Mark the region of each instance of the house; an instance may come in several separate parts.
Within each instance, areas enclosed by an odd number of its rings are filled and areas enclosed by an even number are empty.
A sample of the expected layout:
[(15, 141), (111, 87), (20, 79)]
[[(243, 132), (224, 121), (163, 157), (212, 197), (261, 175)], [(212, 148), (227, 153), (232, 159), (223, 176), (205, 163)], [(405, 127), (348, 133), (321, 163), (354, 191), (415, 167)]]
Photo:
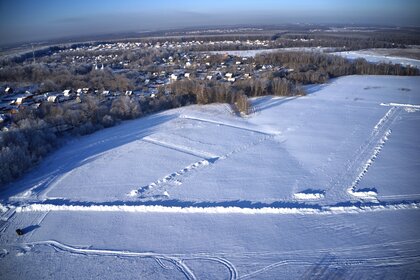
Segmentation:
[(109, 96), (111, 94), (109, 90), (104, 90), (103, 92), (102, 90), (102, 95), (107, 96)]
[(10, 94), (14, 92), (14, 90), (10, 87), (6, 87), (5, 92), (6, 94)]
[(213, 76), (211, 75), (207, 75), (209, 76), (206, 76), (207, 81), (208, 80), (212, 80)]
[(225, 77), (229, 79), (230, 78), (232, 78), (233, 74), (231, 73), (227, 73), (226, 72)]
[(71, 95), (72, 91), (71, 89), (67, 89), (63, 91), (63, 95), (67, 97), (69, 97)]
[(47, 101), (53, 103), (57, 103), (58, 101), (58, 95), (50, 95), (49, 97), (48, 95)]
[(171, 74), (170, 79), (170, 80), (175, 81), (178, 79), (178, 76), (174, 74)]
[(133, 94), (133, 91), (131, 91), (127, 90), (125, 93), (125, 95), (130, 96)]
[(17, 97), (14, 103), (14, 104), (19, 105), (20, 105), (24, 102), (25, 98), (26, 97), (18, 97), (18, 99)]
[(189, 79), (190, 77), (190, 73), (186, 73), (185, 72), (184, 77)]
[(228, 82), (235, 82), (235, 78), (230, 77), (230, 78), (227, 79)]

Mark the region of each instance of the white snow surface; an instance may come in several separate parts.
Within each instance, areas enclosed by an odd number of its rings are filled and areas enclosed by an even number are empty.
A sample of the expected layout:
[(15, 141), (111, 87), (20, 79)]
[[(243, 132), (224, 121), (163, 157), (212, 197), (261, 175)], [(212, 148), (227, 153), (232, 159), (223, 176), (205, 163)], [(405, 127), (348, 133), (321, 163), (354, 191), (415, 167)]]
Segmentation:
[(367, 50), (349, 51), (340, 52), (336, 52), (332, 54), (339, 55), (345, 57), (349, 59), (353, 59), (364, 58), (369, 62), (378, 63), (385, 63), (400, 64), (404, 66), (410, 66), (420, 68), (420, 60), (410, 58), (394, 56), (387, 55), (381, 53), (380, 48), (377, 52), (375, 49), (371, 49)]
[[(283, 98), (269, 96), (252, 99), (254, 113), (245, 118), (237, 117), (226, 104), (196, 105), (167, 111), (132, 121), (73, 140), (51, 155), (20, 180), (8, 186), (0, 195), (0, 270), (3, 279), (186, 279), (415, 279), (420, 273), (420, 145), (420, 77), (366, 76), (350, 76), (332, 80), (329, 84), (307, 87), (308, 96)], [(25, 233), (19, 237), (14, 231), (19, 228)]]
[(336, 49), (328, 47), (290, 47), (288, 48), (281, 48), (267, 49), (245, 50), (239, 50), (217, 51), (211, 51), (208, 53), (215, 54), (226, 54), (241, 57), (254, 57), (259, 54), (277, 52), (293, 52), (297, 51), (302, 52), (331, 52), (336, 50)]

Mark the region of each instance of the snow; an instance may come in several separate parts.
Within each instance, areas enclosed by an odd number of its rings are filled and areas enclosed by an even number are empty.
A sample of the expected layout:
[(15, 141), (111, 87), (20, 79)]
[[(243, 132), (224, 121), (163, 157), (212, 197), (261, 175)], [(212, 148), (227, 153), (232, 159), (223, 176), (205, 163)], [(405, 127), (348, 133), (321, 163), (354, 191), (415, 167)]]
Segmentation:
[(208, 53), (215, 54), (225, 54), (242, 57), (254, 57), (259, 54), (277, 52), (330, 52), (335, 50), (335, 48), (325, 47), (291, 47), (287, 48), (283, 48), (267, 49), (245, 50), (241, 50), (219, 51), (212, 51)]
[(353, 59), (364, 58), (369, 62), (378, 63), (385, 63), (400, 64), (404, 66), (410, 66), (420, 68), (420, 60), (403, 57), (391, 56), (384, 54), (379, 50), (372, 49), (370, 50), (363, 50), (353, 51), (337, 52), (333, 53), (333, 54), (342, 56), (349, 59)]
[[(252, 99), (255, 112), (245, 118), (237, 117), (226, 104), (183, 107), (128, 122), (72, 141), (48, 157), (28, 174), (10, 186), (0, 195), (0, 267), (3, 278), (34, 279), (104, 278), (213, 279), (379, 278), (383, 279), (414, 278), (420, 273), (420, 224), (419, 164), (420, 77), (362, 76), (349, 76), (333, 80), (328, 84), (308, 87), (308, 96), (283, 98), (269, 96)], [(21, 228), (25, 234), (18, 237), (14, 231)]]

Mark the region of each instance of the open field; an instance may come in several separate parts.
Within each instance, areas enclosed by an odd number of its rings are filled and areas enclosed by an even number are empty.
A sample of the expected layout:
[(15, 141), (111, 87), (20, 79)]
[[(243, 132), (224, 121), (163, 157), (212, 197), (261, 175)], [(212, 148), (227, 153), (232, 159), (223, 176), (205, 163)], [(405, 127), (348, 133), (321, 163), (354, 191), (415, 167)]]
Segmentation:
[[(420, 152), (419, 148), (420, 114), (420, 77), (349, 76), (331, 80), (328, 84), (307, 87), (308, 95), (301, 97), (263, 97), (252, 99), (254, 113), (244, 118), (235, 115), (228, 105), (189, 106), (166, 111), (135, 120), (74, 140), (46, 158), (42, 163), (1, 194), (0, 251), (0, 269), (5, 278), (29, 279), (34, 278), (53, 279), (59, 272), (61, 278), (133, 278), (138, 277), (168, 279), (227, 279), (320, 278), (331, 277), (351, 279), (372, 278), (390, 279), (401, 278), (414, 279), (420, 272), (420, 191)], [(14, 231), (21, 227), (25, 234), (18, 237)]]

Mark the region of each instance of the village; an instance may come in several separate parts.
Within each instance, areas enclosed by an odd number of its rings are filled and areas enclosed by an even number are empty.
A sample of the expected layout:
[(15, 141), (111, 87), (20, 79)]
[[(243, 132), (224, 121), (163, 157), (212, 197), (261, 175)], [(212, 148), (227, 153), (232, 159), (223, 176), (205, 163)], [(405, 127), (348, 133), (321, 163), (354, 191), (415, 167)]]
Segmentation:
[[(107, 71), (119, 75), (129, 74), (132, 85), (124, 90), (113, 90), (105, 88), (101, 89), (84, 87), (80, 88), (66, 88), (62, 90), (42, 92), (37, 84), (17, 87), (7, 84), (0, 86), (0, 122), (5, 128), (12, 116), (17, 113), (23, 108), (29, 107), (36, 110), (42, 102), (57, 103), (79, 103), (83, 101), (84, 96), (91, 95), (99, 97), (102, 102), (108, 102), (122, 95), (130, 96), (143, 99), (154, 99), (158, 94), (171, 95), (170, 90), (167, 86), (176, 81), (189, 80), (198, 80), (215, 81), (232, 85), (237, 81), (257, 77), (266, 71), (283, 71), (285, 75), (292, 70), (270, 65), (258, 65), (250, 58), (210, 52), (204, 52), (188, 51), (189, 47), (206, 44), (202, 41), (176, 42), (164, 42), (140, 43), (136, 42), (100, 44), (66, 49), (57, 52), (43, 59), (49, 63), (80, 65), (90, 65), (92, 71)], [(155, 51), (160, 56), (156, 56), (150, 65), (143, 67), (134, 61), (130, 61), (130, 52), (147, 49)], [(212, 45), (219, 44), (248, 45), (253, 46), (268, 47), (268, 41), (257, 40), (253, 41), (235, 41), (205, 42)], [(86, 55), (78, 55), (82, 52)]]

